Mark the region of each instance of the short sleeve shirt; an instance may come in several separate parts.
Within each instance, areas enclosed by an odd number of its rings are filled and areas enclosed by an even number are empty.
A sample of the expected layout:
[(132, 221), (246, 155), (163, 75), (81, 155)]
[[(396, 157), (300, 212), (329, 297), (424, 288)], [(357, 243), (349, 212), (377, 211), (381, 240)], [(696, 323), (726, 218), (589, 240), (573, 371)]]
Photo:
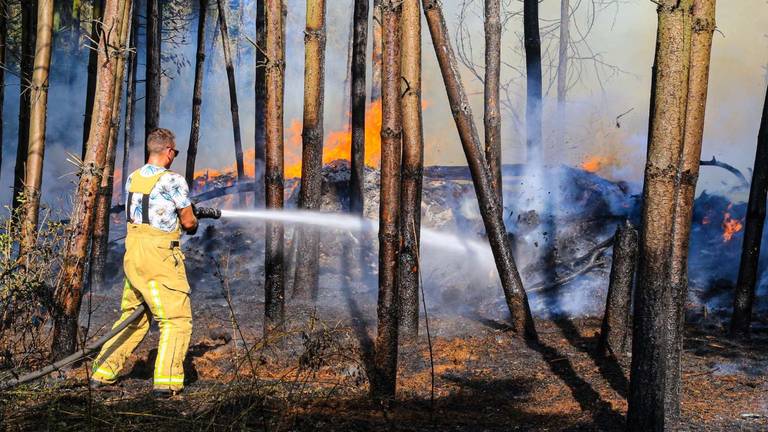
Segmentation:
[[(189, 195), (189, 188), (184, 177), (176, 173), (170, 171), (160, 178), (152, 190), (149, 197), (149, 225), (162, 231), (169, 232), (177, 230), (179, 225), (177, 210), (188, 207), (192, 204)], [(131, 203), (126, 202), (130, 209), (133, 223), (139, 224), (143, 223), (142, 214), (142, 193), (133, 193)], [(148, 178), (168, 169), (146, 163), (139, 171), (131, 174), (127, 179), (125, 187), (126, 197), (130, 188), (132, 177), (137, 174)]]

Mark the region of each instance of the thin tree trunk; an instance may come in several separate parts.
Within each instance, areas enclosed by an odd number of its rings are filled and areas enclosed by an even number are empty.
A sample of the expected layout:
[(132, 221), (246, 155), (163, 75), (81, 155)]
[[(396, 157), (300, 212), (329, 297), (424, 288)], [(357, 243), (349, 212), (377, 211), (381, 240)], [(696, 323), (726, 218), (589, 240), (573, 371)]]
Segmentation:
[[(254, 181), (260, 184), (263, 180), (264, 176), (265, 158), (265, 104), (266, 86), (265, 82), (266, 58), (264, 54), (265, 44), (265, 9), (264, 0), (256, 0), (256, 38), (255, 61), (255, 104), (254, 108), (255, 142), (255, 177)], [(254, 206), (259, 207), (264, 206), (264, 188), (256, 187), (254, 195)]]
[(680, 365), (684, 323), (683, 308), (687, 294), (687, 259), (693, 200), (699, 168), (712, 36), (714, 29), (714, 0), (671, 0), (662, 2), (658, 10), (659, 17), (650, 128), (648, 154), (644, 187), (643, 228), (640, 240), (640, 256), (634, 315), (632, 370), (629, 399), (628, 430), (662, 430), (675, 428), (680, 416)]
[[(353, 40), (354, 32), (354, 8), (352, 14), (349, 27), (347, 47), (347, 54), (346, 73), (343, 86), (344, 89), (349, 89), (351, 84), (351, 74), (354, 39)], [(344, 119), (350, 113), (346, 110), (350, 103), (351, 93), (345, 91), (343, 94), (343, 100), (340, 109), (340, 118)], [(344, 126), (350, 127), (351, 120)]]
[(34, 60), (37, 7), (37, 0), (21, 1), (21, 39), (19, 115), (18, 130), (18, 143), (14, 175), (13, 196), (13, 209), (16, 210), (20, 206), (24, 185), (26, 169), (26, 162), (28, 153), (31, 98), (31, 87)]
[(351, 99), (350, 97), (351, 109), (351, 163), (350, 186), (350, 211), (354, 214), (362, 215), (364, 208), (365, 141), (366, 80), (366, 58), (369, 0), (355, 0), (353, 17), (354, 25), (353, 37)]
[(55, 303), (52, 354), (53, 358), (59, 358), (73, 352), (77, 341), (78, 316), (82, 297), (83, 279), (88, 247), (91, 237), (95, 212), (96, 196), (102, 177), (101, 173), (104, 166), (111, 125), (116, 71), (118, 52), (113, 48), (121, 46), (126, 42), (119, 40), (123, 8), (131, 6), (131, 0), (105, 0), (103, 25), (108, 38), (99, 40), (99, 53), (95, 105), (90, 133), (88, 149), (75, 198), (70, 220), (66, 233), (61, 273), (54, 297)]
[(462, 83), (441, 8), (437, 0), (423, 0), (423, 6), (437, 57), (456, 124), (471, 174), (485, 228), (495, 260), (507, 304), (510, 311), (512, 326), (519, 335), (523, 335), (530, 340), (535, 340), (537, 336), (526, 293), (512, 254), (512, 249), (505, 229), (501, 207), (491, 183), (491, 175), (486, 163), (468, 99)]
[(491, 175), (492, 185), (498, 197), (499, 203), (503, 206), (502, 182), (501, 177), (501, 119), (499, 107), (499, 93), (501, 42), (500, 0), (485, 0), (485, 65), (484, 96), (485, 102), (484, 107), (485, 155)]
[(570, 42), (570, 0), (561, 0), (560, 25), (557, 78), (557, 99), (560, 110), (566, 101), (568, 86), (568, 50)]
[(31, 100), (29, 131), (29, 141), (25, 177), (25, 216), (22, 226), (22, 248), (26, 250), (32, 250), (36, 242), (36, 236), (43, 170), (45, 143), (49, 78), (52, 51), (54, 7), (53, 0), (38, 0), (36, 42), (32, 80), (30, 92)]
[[(323, 119), (324, 99), (324, 70), (326, 35), (326, 0), (308, 0), (306, 14), (304, 92), (304, 102), (302, 144), (302, 175), (299, 202), (299, 208), (315, 211), (319, 209), (322, 190)], [(313, 228), (299, 227), (296, 235), (297, 248), (294, 285), (293, 289), (294, 295), (300, 298), (310, 297), (316, 301), (318, 293), (320, 232)]]
[(541, 44), (539, 26), (539, 0), (524, 0), (524, 10), (523, 14), (524, 28), (524, 40), (527, 84), (526, 115), (527, 137), (526, 135), (527, 161), (540, 164), (542, 160), (542, 78), (541, 51)]
[(134, 2), (132, 6), (132, 11), (130, 42), (130, 50), (128, 54), (128, 69), (129, 67), (126, 97), (125, 123), (124, 132), (124, 150), (121, 174), (121, 201), (125, 202), (125, 190), (124, 186), (130, 171), (130, 166), (132, 151), (135, 147), (135, 118), (136, 96), (137, 74), (137, 63), (138, 57), (137, 52), (139, 21), (139, 2)]
[(598, 351), (604, 356), (613, 356), (617, 359), (625, 359), (630, 349), (631, 333), (631, 300), (637, 256), (637, 246), (638, 232), (628, 220), (617, 228), (614, 240), (612, 264), (606, 304), (598, 346)]
[(371, 94), (370, 99), (372, 103), (381, 100), (382, 84), (381, 70), (382, 66), (382, 17), (381, 6), (382, 0), (373, 0), (372, 23), (372, 73)]
[[(5, 66), (6, 62), (8, 27), (9, 9), (7, 4), (7, 0), (0, 0), (0, 64)], [(5, 69), (0, 67), (0, 169), (2, 168), (3, 152), (4, 113), (5, 79)]]
[(378, 322), (374, 361), (375, 374), (371, 382), (371, 392), (374, 397), (381, 400), (394, 400), (396, 387), (398, 335), (398, 305), (399, 301), (397, 280), (399, 255), (399, 213), (401, 189), (402, 133), (400, 95), (401, 62), (400, 45), (400, 24), (402, 8), (399, 0), (381, 0), (379, 7), (381, 12), (383, 41), (382, 56), (382, 87), (381, 172), (379, 222), (379, 287), (377, 312)]
[[(266, 84), (265, 113), (266, 165), (265, 176), (266, 208), (283, 208), (284, 192), (283, 184), (284, 162), (284, 147), (283, 126), (285, 51), (284, 2), (280, 0), (266, 0), (265, 29), (265, 54), (267, 59), (265, 80)], [(284, 315), (284, 229), (281, 223), (268, 222), (266, 226), (265, 253), (265, 335), (274, 330), (283, 326)]]
[(766, 193), (768, 193), (768, 93), (767, 91), (758, 136), (754, 166), (743, 239), (741, 259), (735, 293), (733, 312), (730, 327), (731, 334), (736, 337), (744, 338), (749, 336), (754, 299), (758, 273), (758, 268), (764, 224), (766, 213)]
[[(244, 167), (240, 125), (235, 75), (229, 36), (227, 17), (228, 1), (224, 0), (217, 0), (219, 12), (219, 24), (221, 32), (222, 45), (228, 80), (230, 101), (230, 105), (233, 130), (238, 183), (244, 182)], [(242, 194), (239, 195), (241, 208), (245, 206), (245, 196)]]
[(121, 22), (120, 37), (119, 41), (122, 45), (118, 47), (120, 51), (115, 70), (115, 80), (111, 124), (105, 159), (105, 164), (96, 202), (92, 243), (91, 249), (90, 282), (91, 288), (101, 286), (104, 281), (104, 274), (108, 248), (110, 221), (110, 212), (114, 183), (114, 171), (116, 159), (118, 138), (120, 130), (121, 103), (126, 59), (127, 59), (129, 35), (131, 27), (131, 8), (125, 8)]
[[(98, 52), (95, 46), (91, 46), (89, 53), (89, 58), (87, 70), (86, 98), (85, 105), (85, 113), (83, 123), (83, 134), (82, 141), (81, 160), (85, 160), (86, 148), (91, 123), (96, 81), (97, 63)], [(104, 0), (94, 0), (91, 21), (91, 28), (90, 37), (92, 41), (87, 45), (97, 44), (100, 38), (100, 32)]]
[(191, 126), (187, 156), (185, 176), (188, 185), (194, 189), (194, 175), (196, 158), (200, 132), (200, 121), (202, 102), (202, 91), (204, 74), (205, 58), (205, 41), (206, 15), (208, 7), (208, 0), (199, 0), (199, 10), (197, 34), (197, 45), (194, 88), (193, 93)]
[[(160, 0), (147, 0), (146, 24), (146, 68), (145, 91), (145, 138), (153, 130), (159, 127), (160, 115), (161, 69), (161, 29), (160, 25), (161, 15), (161, 9)], [(145, 143), (145, 162), (148, 158), (148, 150)]]
[(419, 251), (423, 164), (423, 136), (421, 102), (422, 79), (421, 74), (421, 14), (419, 0), (404, 0), (402, 7), (402, 32), (401, 73), (405, 88), (401, 100), (403, 133), (402, 140), (403, 147), (400, 234), (402, 245), (399, 261), (400, 319), (400, 331), (405, 338), (412, 338), (418, 337), (419, 312), (419, 286), (420, 264)]

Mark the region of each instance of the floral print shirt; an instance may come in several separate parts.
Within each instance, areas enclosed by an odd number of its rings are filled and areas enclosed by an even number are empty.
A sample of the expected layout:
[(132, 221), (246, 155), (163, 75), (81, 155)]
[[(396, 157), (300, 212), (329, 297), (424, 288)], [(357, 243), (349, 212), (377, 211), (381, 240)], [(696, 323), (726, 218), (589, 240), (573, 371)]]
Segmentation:
[[(149, 225), (166, 232), (172, 232), (179, 228), (177, 210), (188, 207), (192, 204), (189, 195), (189, 188), (184, 177), (174, 172), (170, 172), (160, 177), (150, 194), (149, 201)], [(130, 204), (131, 216), (135, 224), (143, 223), (142, 214), (142, 194), (134, 193)], [(148, 178), (160, 172), (167, 171), (165, 168), (149, 164), (145, 164), (137, 174)], [(134, 171), (127, 179), (125, 187), (127, 197), (130, 188), (132, 176), (137, 175)]]

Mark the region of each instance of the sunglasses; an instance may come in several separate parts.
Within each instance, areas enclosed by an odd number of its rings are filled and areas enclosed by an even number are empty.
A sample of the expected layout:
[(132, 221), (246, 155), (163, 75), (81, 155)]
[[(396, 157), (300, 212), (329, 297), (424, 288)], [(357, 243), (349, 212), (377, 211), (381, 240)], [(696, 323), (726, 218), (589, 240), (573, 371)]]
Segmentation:
[(171, 148), (169, 147), (168, 149), (173, 151), (174, 155), (174, 157), (177, 157), (179, 154), (180, 153), (179, 150), (175, 149), (176, 148)]

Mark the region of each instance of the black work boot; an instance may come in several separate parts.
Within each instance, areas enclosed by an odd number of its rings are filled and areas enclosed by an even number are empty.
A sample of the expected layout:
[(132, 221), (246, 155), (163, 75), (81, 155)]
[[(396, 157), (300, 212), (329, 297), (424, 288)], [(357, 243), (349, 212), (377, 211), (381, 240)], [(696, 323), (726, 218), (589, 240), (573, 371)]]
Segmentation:
[(156, 399), (168, 399), (173, 397), (181, 393), (181, 390), (161, 389), (156, 388), (152, 390), (152, 396)]

